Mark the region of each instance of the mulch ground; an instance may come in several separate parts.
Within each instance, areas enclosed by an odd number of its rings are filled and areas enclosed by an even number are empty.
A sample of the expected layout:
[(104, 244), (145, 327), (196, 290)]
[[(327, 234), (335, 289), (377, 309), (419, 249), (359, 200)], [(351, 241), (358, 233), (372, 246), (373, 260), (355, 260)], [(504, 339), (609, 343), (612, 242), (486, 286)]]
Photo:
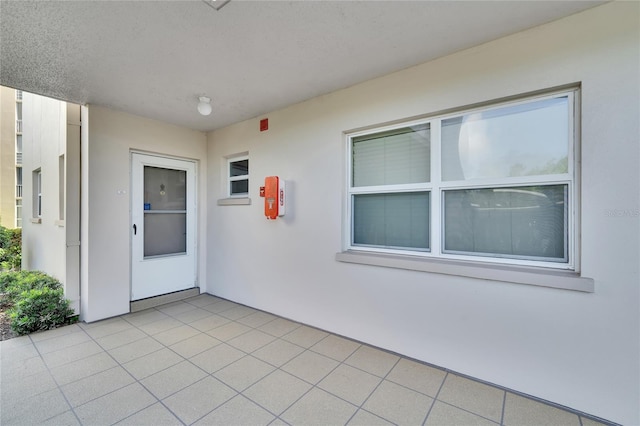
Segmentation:
[(10, 320), (4, 309), (0, 309), (0, 341), (7, 340), (17, 336), (13, 332), (10, 327)]

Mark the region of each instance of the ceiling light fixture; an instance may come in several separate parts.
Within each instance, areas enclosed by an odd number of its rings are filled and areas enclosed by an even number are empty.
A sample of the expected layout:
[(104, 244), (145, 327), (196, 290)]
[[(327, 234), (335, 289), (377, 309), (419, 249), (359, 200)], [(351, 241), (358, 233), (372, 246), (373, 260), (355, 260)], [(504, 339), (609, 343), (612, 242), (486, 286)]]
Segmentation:
[(197, 106), (197, 110), (201, 115), (206, 116), (210, 115), (212, 111), (211, 100), (209, 97), (204, 96), (200, 96), (199, 98), (199, 102)]
[(231, 0), (202, 0), (204, 3), (216, 10), (219, 10), (229, 2)]

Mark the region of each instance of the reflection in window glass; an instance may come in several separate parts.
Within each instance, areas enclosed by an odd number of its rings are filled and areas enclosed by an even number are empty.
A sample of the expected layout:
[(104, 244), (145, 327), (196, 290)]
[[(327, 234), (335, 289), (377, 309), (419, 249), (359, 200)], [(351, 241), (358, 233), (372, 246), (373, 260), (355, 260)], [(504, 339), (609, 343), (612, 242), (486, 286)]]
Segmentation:
[(568, 173), (569, 102), (567, 96), (473, 113), (448, 119), (442, 121), (442, 177), (444, 181), (479, 179), (557, 174)]
[(186, 210), (186, 171), (146, 166), (144, 168), (144, 203), (150, 207), (146, 210)]
[(353, 138), (353, 187), (430, 182), (430, 133), (428, 123), (419, 125)]
[(486, 254), (498, 257), (533, 258), (562, 262), (567, 260), (567, 234), (566, 223), (567, 217), (568, 185), (549, 185), (545, 186), (513, 187), (507, 188), (449, 190), (444, 192), (444, 253)]

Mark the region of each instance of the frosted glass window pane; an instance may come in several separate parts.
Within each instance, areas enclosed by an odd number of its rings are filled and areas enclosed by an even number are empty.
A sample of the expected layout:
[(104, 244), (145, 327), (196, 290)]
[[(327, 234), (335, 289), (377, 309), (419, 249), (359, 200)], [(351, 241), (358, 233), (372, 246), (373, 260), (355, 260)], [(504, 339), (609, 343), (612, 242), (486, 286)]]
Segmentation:
[(498, 257), (529, 258), (562, 262), (567, 262), (567, 199), (568, 185), (563, 185), (538, 186), (484, 189), (450, 190), (444, 192), (444, 231), (445, 253), (467, 253), (493, 255)]
[(146, 213), (144, 216), (144, 257), (151, 256), (186, 253), (186, 213)]
[(353, 138), (353, 187), (430, 182), (430, 132), (428, 123), (415, 126)]
[(146, 166), (144, 168), (144, 202), (146, 206), (145, 210), (151, 210), (155, 211), (162, 210), (186, 210), (186, 171)]
[(568, 173), (569, 133), (569, 104), (568, 97), (561, 97), (475, 113), (448, 119), (442, 121), (442, 177), (444, 181), (557, 174)]
[(427, 251), (430, 247), (429, 224), (429, 215), (430, 201), (428, 192), (413, 192), (409, 193), (371, 194), (353, 195), (353, 244), (390, 248), (407, 248)]

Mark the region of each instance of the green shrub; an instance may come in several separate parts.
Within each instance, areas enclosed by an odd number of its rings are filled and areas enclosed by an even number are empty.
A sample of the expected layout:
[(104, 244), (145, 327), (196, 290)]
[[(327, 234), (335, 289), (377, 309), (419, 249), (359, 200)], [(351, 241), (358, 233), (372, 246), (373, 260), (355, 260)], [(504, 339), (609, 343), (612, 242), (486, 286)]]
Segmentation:
[(58, 280), (42, 272), (36, 271), (9, 271), (0, 273), (0, 293), (3, 293), (4, 295), (0, 302), (3, 305), (10, 305), (16, 302), (23, 292), (38, 289), (50, 288), (51, 289), (61, 289), (62, 285)]
[(64, 291), (60, 288), (53, 289), (44, 286), (44, 288), (27, 290), (21, 293), (19, 298), (9, 312), (9, 316), (11, 320), (11, 328), (17, 334), (22, 335), (37, 331), (50, 329), (75, 322), (75, 315), (73, 310), (69, 306), (69, 301), (64, 298)]
[(16, 271), (21, 269), (21, 262), (22, 240), (21, 229), (11, 229), (0, 227), (0, 270)]

